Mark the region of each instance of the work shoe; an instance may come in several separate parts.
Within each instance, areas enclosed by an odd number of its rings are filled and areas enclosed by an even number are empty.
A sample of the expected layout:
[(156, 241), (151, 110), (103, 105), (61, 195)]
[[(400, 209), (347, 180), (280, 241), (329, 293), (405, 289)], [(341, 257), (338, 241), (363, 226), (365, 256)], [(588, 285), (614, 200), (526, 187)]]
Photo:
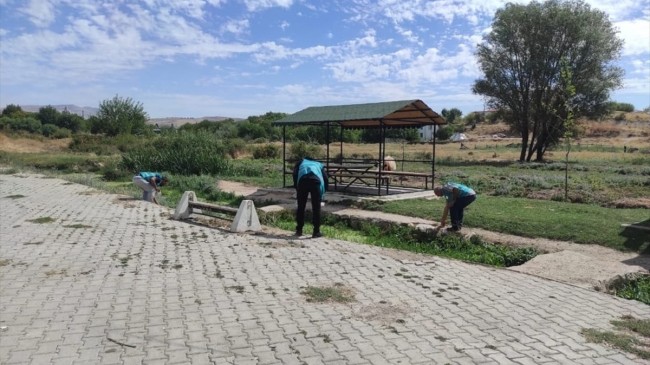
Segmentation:
[(453, 226), (449, 228), (448, 227), (448, 231), (453, 232), (458, 232), (460, 231), (460, 227), (457, 227)]
[(294, 236), (298, 236), (299, 237), (303, 235), (303, 234), (302, 230), (297, 230), (294, 234)]
[(314, 232), (312, 236), (312, 238), (318, 238), (323, 236), (321, 232)]

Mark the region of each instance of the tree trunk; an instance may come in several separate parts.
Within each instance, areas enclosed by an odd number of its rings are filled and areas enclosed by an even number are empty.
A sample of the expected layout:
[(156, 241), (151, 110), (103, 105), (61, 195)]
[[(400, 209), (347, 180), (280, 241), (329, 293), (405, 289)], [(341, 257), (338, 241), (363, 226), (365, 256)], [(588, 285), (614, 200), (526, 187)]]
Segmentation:
[(519, 161), (524, 163), (526, 155), (526, 151), (528, 146), (529, 133), (528, 128), (528, 123), (526, 122), (521, 121), (520, 123), (521, 127), (521, 132), (522, 142), (520, 156)]

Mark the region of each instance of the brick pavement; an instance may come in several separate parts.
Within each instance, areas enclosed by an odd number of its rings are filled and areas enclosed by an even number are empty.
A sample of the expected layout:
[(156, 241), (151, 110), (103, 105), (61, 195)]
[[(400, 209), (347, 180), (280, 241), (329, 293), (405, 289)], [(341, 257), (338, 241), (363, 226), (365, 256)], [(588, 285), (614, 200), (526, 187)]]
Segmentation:
[[(285, 236), (237, 234), (170, 219), (166, 208), (105, 193), (83, 186), (38, 175), (0, 175), (0, 364), (390, 364), (644, 364), (635, 356), (585, 341), (579, 331), (583, 328), (611, 329), (610, 320), (626, 315), (650, 319), (650, 306), (516, 272), (427, 256), (421, 256), (331, 239), (295, 240)], [(306, 287), (342, 285), (355, 293), (355, 301), (348, 304), (307, 302), (302, 292)], [(52, 222), (29, 221), (40, 218), (52, 218)]]

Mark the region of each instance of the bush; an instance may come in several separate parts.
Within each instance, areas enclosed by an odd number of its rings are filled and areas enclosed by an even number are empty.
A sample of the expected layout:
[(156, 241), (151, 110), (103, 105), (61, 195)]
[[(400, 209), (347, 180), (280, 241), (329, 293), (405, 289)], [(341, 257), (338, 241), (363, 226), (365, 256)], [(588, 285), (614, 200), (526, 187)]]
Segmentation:
[(231, 158), (235, 159), (245, 151), (247, 146), (246, 142), (242, 139), (238, 138), (233, 138), (235, 139), (230, 139), (226, 140), (225, 145), (228, 154)]
[(267, 144), (260, 146), (256, 146), (253, 151), (253, 159), (272, 159), (280, 157), (280, 150), (278, 146), (271, 144)]
[(48, 137), (52, 137), (58, 128), (56, 125), (52, 124), (44, 124), (42, 127), (41, 132), (44, 136)]
[(41, 133), (42, 126), (40, 121), (32, 117), (25, 117), (21, 118), (13, 118), (9, 120), (9, 125), (12, 130), (17, 131), (25, 131), (31, 133)]
[(436, 134), (437, 138), (442, 141), (448, 140), (452, 135), (453, 133), (453, 131), (451, 127), (443, 127), (438, 130)]
[(195, 132), (182, 132), (161, 136), (149, 144), (138, 146), (122, 155), (122, 167), (129, 171), (134, 172), (144, 170), (167, 171), (174, 174), (191, 175), (211, 174), (216, 175), (228, 170), (231, 165), (226, 157), (226, 147), (212, 133), (201, 131)]
[(317, 158), (321, 156), (321, 149), (319, 145), (309, 144), (302, 142), (292, 143), (290, 150), (290, 158), (296, 160), (306, 157)]
[(110, 137), (106, 137), (99, 135), (75, 134), (69, 147), (73, 152), (79, 152), (94, 153), (98, 155), (110, 155), (119, 153), (119, 150), (114, 146)]

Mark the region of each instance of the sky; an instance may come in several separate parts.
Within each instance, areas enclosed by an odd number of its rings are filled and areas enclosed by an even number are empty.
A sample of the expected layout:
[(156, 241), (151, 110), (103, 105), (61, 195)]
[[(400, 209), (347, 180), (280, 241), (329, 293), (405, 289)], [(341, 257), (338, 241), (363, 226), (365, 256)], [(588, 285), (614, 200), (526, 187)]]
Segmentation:
[[(474, 53), (483, 36), (489, 32), (495, 11), (505, 6), (505, 1), (485, 0), (105, 0), (0, 0), (0, 105), (48, 105), (71, 104), (93, 108), (117, 95), (141, 103), (150, 118), (220, 116), (240, 118), (272, 112), (294, 113), (310, 106), (336, 105), (419, 99), (438, 112), (445, 108), (458, 108), (465, 114), (484, 109), (483, 98), (470, 92), (473, 82), (481, 76)], [(623, 87), (613, 92), (610, 99), (633, 104), (638, 110), (650, 106), (650, 0), (586, 0), (592, 7), (606, 12), (625, 43), (621, 56), (615, 63), (625, 70)]]

